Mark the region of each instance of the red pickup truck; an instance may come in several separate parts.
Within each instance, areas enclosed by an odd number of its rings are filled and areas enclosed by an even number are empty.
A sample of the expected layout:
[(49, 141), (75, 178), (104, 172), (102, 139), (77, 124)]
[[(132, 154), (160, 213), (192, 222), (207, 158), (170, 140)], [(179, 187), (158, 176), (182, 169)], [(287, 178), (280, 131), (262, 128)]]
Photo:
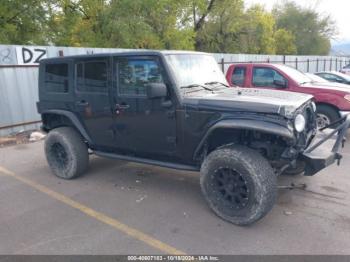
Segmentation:
[(330, 85), (328, 86), (324, 83), (318, 84), (312, 80), (305, 74), (289, 66), (277, 64), (252, 63), (231, 64), (226, 75), (226, 79), (231, 86), (237, 86), (251, 88), (261, 88), (282, 90), (310, 94), (314, 96), (317, 108), (317, 122), (319, 127), (323, 127), (350, 113), (350, 87), (345, 87)]

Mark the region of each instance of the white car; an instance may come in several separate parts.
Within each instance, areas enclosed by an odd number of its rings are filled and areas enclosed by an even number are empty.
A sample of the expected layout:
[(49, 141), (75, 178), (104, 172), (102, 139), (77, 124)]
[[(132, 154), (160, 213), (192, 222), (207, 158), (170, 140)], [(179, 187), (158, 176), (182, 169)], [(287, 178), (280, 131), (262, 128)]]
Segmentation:
[(349, 64), (345, 66), (339, 71), (344, 74), (350, 75), (350, 64)]
[(311, 82), (322, 83), (331, 83), (331, 82), (323, 78), (321, 78), (321, 77), (311, 73), (305, 73), (305, 75), (306, 75), (313, 81)]
[(331, 82), (317, 75), (310, 73), (303, 73), (307, 76), (312, 80), (312, 83), (315, 83), (320, 86), (336, 87), (349, 88), (349, 85), (344, 84), (335, 82)]

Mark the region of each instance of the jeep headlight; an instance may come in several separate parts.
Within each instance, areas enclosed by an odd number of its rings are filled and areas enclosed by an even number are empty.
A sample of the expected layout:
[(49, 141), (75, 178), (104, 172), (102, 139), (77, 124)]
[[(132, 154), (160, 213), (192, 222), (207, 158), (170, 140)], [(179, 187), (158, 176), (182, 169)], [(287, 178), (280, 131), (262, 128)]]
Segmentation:
[(296, 130), (296, 131), (300, 133), (301, 132), (305, 129), (306, 122), (304, 116), (302, 114), (298, 114), (295, 118), (294, 122), (294, 126)]
[(348, 94), (343, 97), (346, 99), (349, 103), (350, 101), (350, 94)]

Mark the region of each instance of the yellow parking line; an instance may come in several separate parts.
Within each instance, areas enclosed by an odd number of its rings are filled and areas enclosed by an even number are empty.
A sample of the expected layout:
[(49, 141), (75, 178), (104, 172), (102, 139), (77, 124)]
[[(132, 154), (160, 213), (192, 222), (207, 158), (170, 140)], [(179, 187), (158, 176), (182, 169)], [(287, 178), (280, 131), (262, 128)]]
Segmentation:
[(106, 215), (100, 212), (94, 210), (67, 197), (48, 188), (33, 181), (18, 175), (10, 171), (5, 168), (0, 166), (0, 173), (10, 176), (39, 191), (75, 209), (80, 211), (85, 214), (126, 234), (138, 240), (143, 242), (148, 245), (165, 253), (172, 254), (180, 255), (184, 255), (185, 253), (142, 232), (127, 225), (122, 223), (117, 220)]

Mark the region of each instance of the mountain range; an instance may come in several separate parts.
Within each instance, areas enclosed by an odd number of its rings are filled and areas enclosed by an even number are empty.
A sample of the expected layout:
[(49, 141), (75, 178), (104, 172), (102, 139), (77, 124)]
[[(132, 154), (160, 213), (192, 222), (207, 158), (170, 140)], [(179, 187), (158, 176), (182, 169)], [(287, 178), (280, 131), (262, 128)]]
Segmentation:
[(344, 56), (350, 56), (350, 42), (346, 42), (346, 43), (337, 44), (333, 44), (331, 48), (330, 54), (333, 55)]

